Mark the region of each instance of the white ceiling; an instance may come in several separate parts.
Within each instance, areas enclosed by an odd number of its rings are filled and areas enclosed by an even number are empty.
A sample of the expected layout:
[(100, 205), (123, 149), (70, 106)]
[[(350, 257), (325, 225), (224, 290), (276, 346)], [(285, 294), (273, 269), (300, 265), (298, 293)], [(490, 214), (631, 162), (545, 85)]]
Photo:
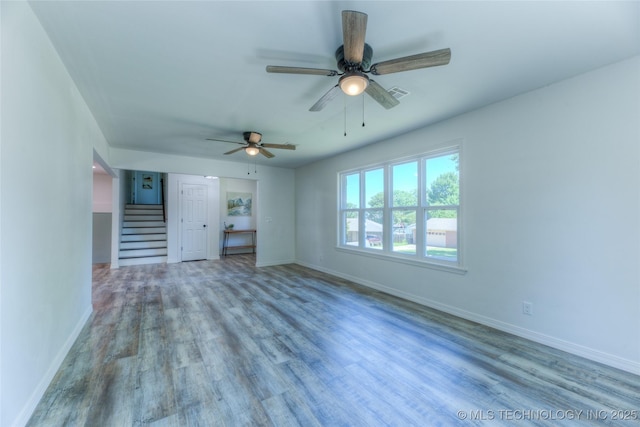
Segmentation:
[[(258, 155), (258, 163), (284, 167), (297, 167), (325, 157), (388, 138), (632, 56), (640, 54), (640, 2), (550, 1), (441, 1), (198, 1), (47, 1), (30, 3), (96, 118), (110, 146), (140, 150), (246, 162), (245, 152), (224, 156), (234, 145), (204, 140), (210, 137), (242, 141), (242, 131), (253, 130), (263, 133), (263, 143), (295, 143), (297, 151), (272, 150), (277, 156), (271, 160)], [(344, 134), (346, 96), (342, 94), (320, 112), (307, 111), (337, 81), (338, 77), (276, 74), (265, 73), (266, 64), (336, 69), (334, 51), (342, 44), (341, 11), (347, 9), (368, 13), (366, 40), (374, 49), (373, 62), (449, 47), (452, 53), (450, 65), (379, 76), (375, 80), (387, 89), (397, 86), (411, 93), (396, 107), (387, 111), (365, 95), (363, 129), (363, 97), (346, 98), (346, 138)]]

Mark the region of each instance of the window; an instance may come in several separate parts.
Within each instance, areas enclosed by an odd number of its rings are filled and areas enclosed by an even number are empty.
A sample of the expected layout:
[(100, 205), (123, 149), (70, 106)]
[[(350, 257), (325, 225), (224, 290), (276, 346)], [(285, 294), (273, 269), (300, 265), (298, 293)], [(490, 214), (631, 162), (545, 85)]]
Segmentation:
[(364, 191), (365, 195), (364, 226), (365, 242), (367, 247), (379, 250), (383, 250), (384, 210), (384, 168), (372, 169), (364, 172)]
[(460, 151), (457, 146), (411, 158), (346, 172), (340, 173), (339, 234), (339, 247), (349, 250), (357, 250), (404, 259), (456, 267), (460, 266), (460, 169), (459, 165)]
[(427, 233), (424, 245), (424, 252), (426, 257), (436, 259), (457, 262), (458, 258), (458, 229), (459, 195), (459, 154), (442, 155), (425, 159), (425, 192), (424, 197), (425, 201), (424, 224), (423, 230)]
[(343, 206), (341, 217), (341, 221), (343, 231), (342, 236), (343, 245), (358, 245), (359, 238), (358, 233), (360, 198), (360, 174), (350, 174), (343, 176), (341, 183), (343, 198), (340, 205)]
[(392, 196), (391, 201), (391, 223), (393, 228), (392, 243), (392, 250), (395, 252), (409, 254), (416, 254), (415, 240), (411, 234), (415, 228), (411, 228), (416, 222), (418, 207), (418, 165), (419, 161), (410, 161), (412, 162), (391, 165), (392, 174), (391, 179)]

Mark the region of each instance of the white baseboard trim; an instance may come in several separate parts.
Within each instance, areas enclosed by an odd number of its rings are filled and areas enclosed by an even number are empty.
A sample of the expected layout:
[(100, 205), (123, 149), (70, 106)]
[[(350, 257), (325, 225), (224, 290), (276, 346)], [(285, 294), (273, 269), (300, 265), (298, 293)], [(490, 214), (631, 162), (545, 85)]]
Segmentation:
[(91, 303), (79, 320), (73, 330), (56, 356), (52, 361), (46, 372), (12, 425), (15, 426), (22, 426), (26, 425), (36, 408), (61, 365), (73, 345), (87, 322), (93, 311)]
[(600, 363), (635, 374), (640, 376), (640, 363), (561, 339), (524, 328), (452, 306), (411, 294), (370, 281), (315, 265), (300, 261), (296, 261), (297, 264), (345, 279), (364, 286), (420, 304), (446, 313), (509, 333), (520, 337)]
[[(282, 265), (288, 264), (292, 264), (296, 263), (296, 261), (292, 259), (288, 259), (290, 260), (271, 261), (265, 262), (256, 262), (256, 267), (264, 267)], [(314, 267), (309, 267), (312, 268)]]

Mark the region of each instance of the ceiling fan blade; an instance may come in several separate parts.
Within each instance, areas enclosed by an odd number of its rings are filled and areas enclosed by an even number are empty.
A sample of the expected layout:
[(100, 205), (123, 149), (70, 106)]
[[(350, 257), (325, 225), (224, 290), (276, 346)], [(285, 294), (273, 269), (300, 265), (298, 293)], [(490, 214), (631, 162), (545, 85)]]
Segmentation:
[(206, 138), (206, 140), (213, 141), (223, 142), (244, 145), (244, 143), (242, 142), (234, 141), (219, 139), (210, 138)]
[(367, 21), (367, 14), (355, 11), (345, 10), (342, 14), (343, 40), (344, 52), (344, 59), (347, 63), (354, 64), (360, 64), (363, 60), (365, 40)]
[(263, 147), (259, 147), (259, 149), (260, 153), (264, 155), (265, 157), (270, 158), (275, 157), (274, 154), (273, 154), (264, 148)]
[(339, 85), (335, 85), (318, 100), (308, 111), (319, 111), (323, 109), (327, 104), (337, 96), (340, 91)]
[(378, 63), (371, 65), (370, 72), (375, 75), (381, 75), (418, 69), (436, 66), (445, 65), (450, 62), (451, 52), (449, 48), (446, 48), (430, 52), (404, 57)]
[(263, 147), (268, 148), (282, 149), (295, 150), (296, 148), (296, 146), (295, 145), (287, 144), (271, 144), (265, 143), (260, 145)]
[(334, 76), (338, 74), (338, 72), (334, 70), (325, 69), (309, 68), (298, 67), (282, 66), (278, 66), (268, 65), (265, 70), (269, 73), (279, 73), (296, 74), (315, 75)]
[(376, 101), (386, 109), (390, 109), (398, 105), (399, 105), (399, 101), (383, 88), (383, 87), (373, 80), (370, 80), (368, 85), (365, 91), (369, 95)]
[(241, 148), (237, 148), (228, 152), (224, 153), (226, 155), (232, 154), (239, 151), (243, 150), (246, 147), (239, 147)]

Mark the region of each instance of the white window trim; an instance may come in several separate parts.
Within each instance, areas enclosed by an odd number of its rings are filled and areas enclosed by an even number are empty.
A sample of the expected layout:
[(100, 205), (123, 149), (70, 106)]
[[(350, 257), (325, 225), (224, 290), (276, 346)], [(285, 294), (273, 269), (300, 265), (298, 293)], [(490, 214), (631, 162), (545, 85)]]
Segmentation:
[(399, 255), (393, 252), (382, 252), (378, 250), (367, 249), (356, 246), (349, 246), (339, 245), (334, 248), (338, 251), (350, 254), (355, 254), (366, 257), (389, 261), (390, 260), (396, 262), (414, 266), (426, 268), (459, 274), (465, 274), (468, 270), (464, 266), (454, 265), (448, 261), (446, 264), (435, 259), (417, 258), (413, 259), (406, 256)]
[[(434, 147), (428, 151), (420, 154), (391, 160), (384, 162), (338, 172), (338, 225), (336, 250), (342, 252), (384, 260), (390, 260), (401, 263), (464, 275), (467, 271), (464, 262), (464, 240), (463, 217), (464, 193), (463, 140), (455, 140)], [(390, 192), (393, 166), (413, 161), (418, 161), (418, 205), (416, 209), (416, 225), (419, 221), (424, 222), (424, 216), (428, 209), (422, 199), (426, 193), (424, 186), (426, 167), (426, 159), (445, 155), (449, 153), (457, 153), (459, 157), (459, 204), (453, 207), (457, 208), (458, 224), (457, 245), (458, 249), (456, 262), (442, 260), (419, 253), (413, 254), (400, 254), (391, 250), (391, 241), (394, 236), (389, 237), (391, 228), (387, 224), (391, 219), (393, 209), (402, 209), (403, 207), (392, 208), (392, 196)], [(385, 176), (384, 184), (385, 198), (384, 212), (385, 220), (383, 231), (383, 250), (364, 247), (362, 236), (365, 232), (363, 224), (365, 218), (360, 218), (367, 208), (362, 206), (365, 196), (361, 194), (360, 208), (358, 208), (359, 232), (358, 246), (346, 245), (345, 240), (342, 216), (346, 210), (342, 209), (345, 194), (343, 194), (343, 176), (355, 173), (363, 174), (368, 170), (383, 168)], [(417, 232), (416, 248), (420, 248), (424, 243), (424, 236)], [(362, 189), (364, 184), (361, 178), (359, 183)], [(442, 206), (443, 210), (452, 206)]]

